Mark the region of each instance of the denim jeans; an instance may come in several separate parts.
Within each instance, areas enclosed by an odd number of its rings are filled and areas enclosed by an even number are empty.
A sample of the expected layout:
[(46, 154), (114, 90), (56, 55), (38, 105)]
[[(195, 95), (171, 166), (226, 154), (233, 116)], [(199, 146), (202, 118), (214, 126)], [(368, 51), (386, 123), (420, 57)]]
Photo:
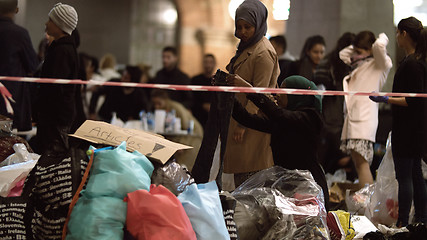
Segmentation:
[(220, 92), (215, 92), (212, 98), (210, 110), (206, 125), (201, 147), (192, 170), (192, 175), (194, 178), (196, 183), (205, 183), (209, 181), (209, 177), (214, 155), (218, 141), (219, 136), (221, 140), (220, 157), (220, 162), (219, 171), (216, 180), (219, 189), (222, 190), (222, 175), (224, 164), (224, 155), (227, 143), (228, 130), (234, 102), (234, 93)]
[(408, 225), (409, 217), (409, 213), (412, 205), (412, 201), (414, 202), (415, 212), (415, 221), (427, 223), (427, 193), (426, 184), (423, 177), (421, 165), (421, 158), (398, 157), (393, 154), (393, 158), (395, 166), (396, 176), (399, 187), (398, 191), (399, 215), (397, 224), (403, 226)]

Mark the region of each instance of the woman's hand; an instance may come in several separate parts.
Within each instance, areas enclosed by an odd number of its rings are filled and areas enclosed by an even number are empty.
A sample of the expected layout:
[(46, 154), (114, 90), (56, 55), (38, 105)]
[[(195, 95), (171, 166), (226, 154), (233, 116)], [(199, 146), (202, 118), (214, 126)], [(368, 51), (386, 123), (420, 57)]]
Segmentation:
[(231, 86), (242, 87), (253, 87), (253, 86), (238, 75), (236, 74), (228, 74), (226, 80), (227, 84)]
[(233, 134), (233, 139), (238, 143), (242, 143), (243, 141), (243, 137), (246, 130), (246, 129), (239, 126), (236, 126), (236, 127)]

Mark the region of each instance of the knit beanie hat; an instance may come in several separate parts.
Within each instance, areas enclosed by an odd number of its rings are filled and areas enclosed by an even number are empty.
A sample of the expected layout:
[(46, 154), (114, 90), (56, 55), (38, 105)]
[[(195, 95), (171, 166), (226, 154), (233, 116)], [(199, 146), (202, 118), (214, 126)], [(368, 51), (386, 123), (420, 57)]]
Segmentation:
[(78, 16), (76, 10), (71, 6), (66, 4), (58, 3), (52, 8), (48, 15), (53, 22), (62, 30), (71, 36), (73, 29), (74, 31), (76, 27), (78, 22)]

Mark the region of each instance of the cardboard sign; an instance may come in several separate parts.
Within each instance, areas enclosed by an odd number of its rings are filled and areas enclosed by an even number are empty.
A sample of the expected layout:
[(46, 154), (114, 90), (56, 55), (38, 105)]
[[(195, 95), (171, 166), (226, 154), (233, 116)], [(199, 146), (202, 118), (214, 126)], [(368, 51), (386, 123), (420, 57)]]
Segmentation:
[(119, 145), (124, 140), (127, 144), (127, 150), (133, 152), (135, 150), (151, 158), (157, 159), (164, 164), (177, 150), (191, 149), (192, 147), (170, 141), (165, 139), (161, 136), (146, 132), (141, 130), (127, 129), (118, 127), (104, 122), (98, 121), (86, 120), (74, 134), (70, 135), (71, 136), (85, 140), (93, 143), (110, 145), (115, 146)]

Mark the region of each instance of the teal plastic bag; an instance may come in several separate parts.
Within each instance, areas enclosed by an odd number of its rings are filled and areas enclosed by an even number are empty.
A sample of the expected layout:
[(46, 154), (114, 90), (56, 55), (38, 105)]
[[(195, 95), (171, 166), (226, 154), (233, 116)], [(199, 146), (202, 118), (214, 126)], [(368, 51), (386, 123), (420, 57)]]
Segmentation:
[(113, 197), (99, 197), (91, 199), (82, 196), (74, 208), (68, 225), (69, 232), (66, 239), (69, 240), (94, 239), (123, 239), (123, 232), (124, 222), (126, 221), (127, 203), (123, 202), (123, 200)]
[(106, 150), (95, 153), (95, 157), (86, 189), (86, 196), (90, 198), (101, 196), (105, 196), (116, 197), (122, 199), (129, 193), (142, 189), (149, 190), (151, 183), (150, 179), (154, 169), (154, 167), (150, 161), (142, 154), (137, 151), (131, 153), (126, 151), (126, 143), (124, 142), (113, 150)]
[(221, 203), (220, 201), (218, 189), (215, 181), (204, 184), (192, 184), (187, 187), (184, 192), (179, 195), (178, 198), (181, 202), (189, 218), (198, 240), (229, 240), (230, 238), (228, 231), (226, 227)]
[(149, 190), (151, 182), (151, 177), (154, 167), (150, 161), (143, 155), (136, 151), (132, 153), (126, 151), (126, 142), (124, 142), (114, 149), (95, 152), (94, 160), (86, 187), (81, 193), (81, 195), (71, 214), (68, 225), (67, 240), (82, 239), (123, 239), (123, 229), (126, 221), (127, 203), (123, 201), (124, 197), (129, 193), (142, 189)]

